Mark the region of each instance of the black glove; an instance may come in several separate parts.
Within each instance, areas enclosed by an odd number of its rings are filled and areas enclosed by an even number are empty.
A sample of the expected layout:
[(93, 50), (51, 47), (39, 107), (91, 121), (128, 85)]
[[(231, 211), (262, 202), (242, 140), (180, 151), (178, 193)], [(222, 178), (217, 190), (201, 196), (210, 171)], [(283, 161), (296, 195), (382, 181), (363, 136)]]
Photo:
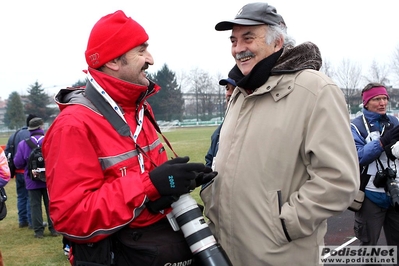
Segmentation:
[(212, 169), (208, 167), (207, 166), (204, 172), (197, 173), (197, 175), (195, 179), (195, 187), (197, 187), (201, 185), (204, 185), (210, 182), (213, 178), (217, 176), (218, 172), (214, 171), (212, 171)]
[(179, 198), (179, 196), (172, 195), (170, 196), (163, 196), (158, 199), (154, 201), (150, 201), (146, 203), (146, 207), (147, 207), (149, 211), (155, 214), (162, 210), (163, 210), (170, 207), (172, 203), (178, 200)]
[(150, 179), (158, 191), (161, 196), (174, 195), (179, 196), (186, 193), (189, 193), (192, 181), (196, 178), (197, 174), (194, 172), (201, 172), (205, 171), (207, 167), (202, 163), (186, 163), (189, 161), (189, 157), (177, 157), (177, 158), (170, 160), (159, 166), (149, 173)]
[(386, 130), (382, 136), (380, 137), (380, 141), (383, 146), (384, 150), (386, 146), (391, 146), (399, 140), (399, 126), (397, 126), (389, 130)]

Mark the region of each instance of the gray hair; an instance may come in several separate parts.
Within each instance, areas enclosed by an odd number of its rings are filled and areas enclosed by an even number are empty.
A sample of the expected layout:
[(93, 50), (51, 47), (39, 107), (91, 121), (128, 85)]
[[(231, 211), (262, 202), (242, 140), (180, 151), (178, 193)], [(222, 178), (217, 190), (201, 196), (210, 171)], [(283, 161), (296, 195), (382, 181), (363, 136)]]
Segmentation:
[(287, 34), (287, 27), (283, 24), (279, 24), (281, 25), (268, 25), (268, 29), (269, 29), (268, 33), (266, 36), (266, 43), (269, 44), (270, 44), (279, 38), (282, 37), (284, 41), (283, 47), (290, 46), (294, 47), (296, 43), (295, 40), (291, 36)]

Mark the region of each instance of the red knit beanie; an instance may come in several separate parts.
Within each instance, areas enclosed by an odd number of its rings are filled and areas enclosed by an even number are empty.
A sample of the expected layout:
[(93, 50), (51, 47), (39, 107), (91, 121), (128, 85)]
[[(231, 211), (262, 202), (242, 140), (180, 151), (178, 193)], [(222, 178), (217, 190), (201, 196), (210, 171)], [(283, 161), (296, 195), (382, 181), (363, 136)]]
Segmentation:
[(102, 66), (106, 63), (122, 55), (132, 49), (144, 43), (148, 40), (148, 36), (143, 27), (131, 18), (126, 16), (123, 11), (119, 10), (114, 13), (104, 16), (95, 24), (90, 34), (85, 55), (87, 64), (93, 68), (98, 68)]

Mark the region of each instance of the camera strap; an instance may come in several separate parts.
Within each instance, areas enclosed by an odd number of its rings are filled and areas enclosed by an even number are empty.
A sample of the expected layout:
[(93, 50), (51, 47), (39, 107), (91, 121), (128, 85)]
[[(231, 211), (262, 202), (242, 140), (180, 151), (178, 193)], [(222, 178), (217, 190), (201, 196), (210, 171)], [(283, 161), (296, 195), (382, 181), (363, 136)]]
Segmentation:
[[(365, 129), (366, 129), (367, 133), (367, 137), (369, 137), (371, 132), (370, 133), (370, 128), (371, 126), (367, 119), (366, 118), (364, 114), (363, 113), (362, 117)], [(384, 135), (383, 134), (385, 130), (385, 123), (382, 127), (380, 134), (380, 135)]]
[[(396, 173), (397, 171), (396, 167), (396, 163), (393, 161), (392, 160), (394, 168), (392, 169), (390, 163), (389, 164), (390, 160), (387, 156), (387, 166), (386, 168), (384, 167), (382, 162), (381, 161), (379, 157), (376, 161), (379, 163), (376, 163), (377, 171), (382, 171), (385, 169), (390, 168)], [(381, 170), (379, 169), (378, 165), (380, 165), (381, 169)]]
[[(377, 171), (381, 171), (385, 169), (385, 167), (384, 167), (382, 162), (381, 161), (379, 157), (376, 161), (376, 163)], [(380, 165), (381, 169), (380, 169), (378, 165)]]
[[(150, 160), (153, 165), (157, 166), (141, 147), (136, 142), (137, 138), (132, 137), (135, 135), (139, 136), (137, 131), (141, 131), (142, 124), (140, 124), (140, 128), (136, 129), (135, 134), (132, 134), (131, 130), (125, 119), (124, 119), (122, 110), (106, 93), (95, 81), (89, 74), (88, 77), (88, 81), (86, 85), (85, 92), (86, 96), (93, 104), (98, 110), (108, 121), (119, 134), (126, 137), (129, 136), (132, 138), (139, 152), (139, 161), (142, 171), (144, 171), (143, 155)], [(140, 112), (141, 116), (141, 121), (143, 121), (144, 114), (149, 120), (159, 134), (160, 134), (167, 145), (173, 153), (175, 157), (179, 157), (173, 149), (170, 143), (166, 138), (159, 127), (157, 123), (153, 117), (148, 110), (149, 109), (143, 107)], [(150, 82), (152, 84), (149, 86), (154, 86), (154, 83)]]

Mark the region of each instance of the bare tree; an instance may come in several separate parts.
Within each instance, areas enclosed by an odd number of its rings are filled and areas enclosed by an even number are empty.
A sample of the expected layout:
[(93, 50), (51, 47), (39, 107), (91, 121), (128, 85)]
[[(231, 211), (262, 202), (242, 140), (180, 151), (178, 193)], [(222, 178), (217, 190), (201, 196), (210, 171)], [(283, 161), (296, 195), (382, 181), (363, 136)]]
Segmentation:
[(195, 106), (195, 112), (196, 120), (199, 121), (199, 117), (205, 115), (213, 114), (214, 104), (211, 99), (212, 94), (217, 93), (217, 89), (214, 88), (216, 83), (215, 78), (211, 77), (208, 72), (198, 68), (194, 68), (196, 69), (191, 70), (189, 76), (185, 76), (185, 83), (188, 88), (187, 92), (193, 94), (195, 101), (191, 103), (191, 106), (187, 106), (187, 110), (194, 109), (193, 107)]
[(350, 103), (352, 102), (352, 98), (357, 94), (358, 90), (357, 90), (362, 77), (361, 74), (361, 67), (358, 63), (354, 63), (347, 59), (343, 59), (340, 64), (336, 72), (335, 77), (337, 82), (340, 86), (345, 96), (346, 101), (348, 105), (348, 110), (350, 113), (351, 109)]
[(393, 54), (392, 63), (392, 68), (395, 79), (399, 82), (399, 46), (398, 44)]
[(379, 65), (374, 59), (369, 70), (369, 76), (363, 77), (366, 79), (368, 83), (373, 82), (377, 82), (387, 86), (390, 84), (390, 80), (388, 78), (389, 73), (389, 69), (387, 65)]
[(331, 65), (331, 62), (328, 60), (327, 59), (323, 59), (322, 64), (322, 66), (320, 70), (322, 72), (331, 78), (333, 78), (334, 75), (334, 71)]

